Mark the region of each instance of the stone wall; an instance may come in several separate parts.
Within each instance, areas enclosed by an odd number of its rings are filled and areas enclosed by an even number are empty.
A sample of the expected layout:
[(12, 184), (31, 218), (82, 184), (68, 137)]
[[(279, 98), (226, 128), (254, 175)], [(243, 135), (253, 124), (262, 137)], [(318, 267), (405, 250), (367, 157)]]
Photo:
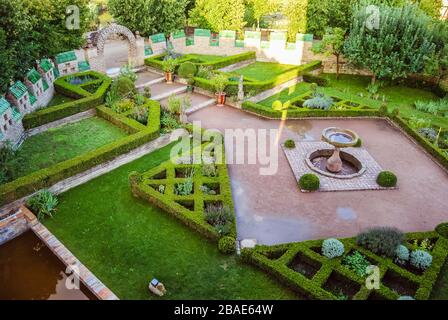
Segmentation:
[(16, 211), (8, 213), (8, 215), (4, 217), (0, 220), (0, 246), (6, 242), (11, 240), (20, 235), (29, 229), (29, 225), (25, 217), (24, 212), (20, 209), (16, 210)]

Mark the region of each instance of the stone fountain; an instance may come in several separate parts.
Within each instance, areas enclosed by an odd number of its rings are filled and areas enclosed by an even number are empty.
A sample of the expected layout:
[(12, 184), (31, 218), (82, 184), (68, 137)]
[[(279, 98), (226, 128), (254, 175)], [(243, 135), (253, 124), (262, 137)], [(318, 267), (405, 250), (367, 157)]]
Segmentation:
[(330, 127), (323, 130), (322, 135), (322, 140), (334, 146), (335, 147), (332, 155), (327, 159), (326, 166), (327, 170), (333, 173), (337, 173), (341, 172), (343, 166), (343, 162), (340, 155), (340, 149), (342, 148), (355, 146), (359, 138), (357, 134), (351, 130), (338, 128), (334, 127)]

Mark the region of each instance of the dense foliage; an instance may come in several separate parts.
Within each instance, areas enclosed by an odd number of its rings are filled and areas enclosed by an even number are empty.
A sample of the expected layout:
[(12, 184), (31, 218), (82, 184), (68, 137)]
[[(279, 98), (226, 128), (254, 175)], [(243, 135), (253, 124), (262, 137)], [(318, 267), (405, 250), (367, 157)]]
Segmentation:
[(58, 199), (53, 193), (46, 189), (43, 189), (31, 197), (27, 202), (27, 204), (34, 213), (37, 214), (37, 219), (41, 220), (45, 217), (52, 217), (56, 210), (58, 203)]
[(395, 174), (389, 171), (383, 171), (379, 173), (376, 180), (379, 185), (383, 187), (395, 187), (397, 183), (397, 178)]
[(185, 11), (189, 2), (188, 0), (109, 0), (109, 10), (117, 22), (127, 27), (133, 31), (139, 31), (142, 35), (147, 36), (162, 32), (168, 33), (183, 27), (185, 24)]
[(375, 227), (377, 228), (372, 228), (360, 233), (356, 238), (357, 244), (366, 248), (378, 254), (387, 256), (392, 257), (395, 255), (397, 247), (404, 241), (404, 236), (402, 232), (395, 228), (385, 227)]
[(299, 185), (302, 190), (311, 191), (315, 191), (319, 189), (320, 185), (320, 181), (318, 176), (314, 174), (310, 173), (309, 173), (302, 175), (299, 180)]
[(11, 144), (8, 143), (0, 147), (0, 184), (8, 182), (14, 179), (18, 170), (18, 166), (20, 165), (20, 160), (17, 156), (17, 152), (12, 148)]
[(337, 239), (333, 238), (329, 238), (329, 239), (324, 240), (322, 244), (322, 254), (326, 257), (330, 259), (342, 256), (343, 255), (345, 250), (344, 245), (342, 242)]

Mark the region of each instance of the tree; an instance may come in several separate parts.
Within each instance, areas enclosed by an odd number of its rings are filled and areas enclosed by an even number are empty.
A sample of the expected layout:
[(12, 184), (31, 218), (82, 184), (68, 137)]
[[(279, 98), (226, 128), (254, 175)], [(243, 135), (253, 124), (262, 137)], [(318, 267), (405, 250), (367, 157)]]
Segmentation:
[(251, 4), (253, 11), (253, 15), (256, 20), (257, 24), (257, 29), (261, 28), (260, 27), (260, 21), (263, 16), (269, 13), (273, 12), (277, 10), (279, 6), (279, 4), (278, 0), (249, 0), (248, 3)]
[(198, 27), (210, 29), (213, 31), (217, 32), (221, 30), (232, 30), (241, 31), (245, 24), (244, 20), (245, 8), (243, 0), (197, 0), (193, 9), (189, 13), (189, 19), (191, 23), (198, 26)]
[(287, 27), (288, 39), (290, 41), (294, 41), (295, 43), (297, 33), (305, 33), (307, 29), (307, 16), (308, 0), (289, 0), (283, 7), (282, 13), (288, 18), (288, 29)]
[(327, 30), (323, 37), (322, 41), (312, 46), (312, 51), (316, 53), (322, 53), (325, 55), (334, 55), (336, 59), (336, 79), (339, 79), (339, 68), (340, 64), (339, 62), (344, 46), (345, 32), (342, 28), (336, 27), (334, 28), (327, 28)]
[(190, 1), (186, 0), (109, 0), (109, 8), (110, 12), (117, 22), (125, 26), (133, 31), (139, 31), (141, 35), (146, 36), (161, 32), (168, 33), (184, 27), (186, 16), (185, 10)]
[(378, 5), (380, 21), (377, 26), (371, 26), (366, 23), (369, 17), (364, 4), (354, 8), (353, 20), (349, 35), (344, 43), (344, 54), (347, 59), (356, 66), (368, 69), (373, 73), (372, 84), (379, 78), (389, 78), (393, 80), (401, 77), (405, 77), (409, 74), (422, 71), (425, 66), (425, 60), (434, 53), (435, 45), (430, 27), (431, 19), (420, 11), (416, 5), (408, 5), (401, 7), (391, 7), (384, 5)]

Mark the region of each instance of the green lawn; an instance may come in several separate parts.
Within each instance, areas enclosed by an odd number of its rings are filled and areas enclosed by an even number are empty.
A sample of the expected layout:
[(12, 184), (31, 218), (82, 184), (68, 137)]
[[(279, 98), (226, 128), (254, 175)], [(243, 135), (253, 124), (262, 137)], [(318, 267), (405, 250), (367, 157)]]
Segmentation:
[(189, 54), (189, 56), (190, 56), (201, 61), (202, 62), (213, 62), (222, 58), (223, 58), (223, 56), (215, 55), (197, 54)]
[(128, 185), (128, 174), (133, 171), (144, 171), (161, 163), (169, 158), (170, 145), (67, 192), (61, 196), (58, 211), (54, 218), (45, 220), (45, 225), (98, 277), (115, 293), (122, 299), (151, 299), (156, 297), (149, 294), (147, 287), (148, 283), (154, 276), (164, 283), (168, 290), (167, 299), (291, 299), (299, 297), (275, 282), (262, 272), (238, 261), (234, 256), (226, 256), (219, 253), (216, 244), (209, 242), (167, 214), (143, 201), (133, 198)]
[(244, 76), (248, 78), (248, 79), (252, 79), (262, 81), (266, 81), (276, 77), (284, 72), (292, 69), (297, 68), (297, 66), (291, 65), (282, 64), (270, 62), (255, 62), (247, 66), (233, 71), (232, 73), (236, 73)]
[(84, 120), (49, 130), (26, 139), (18, 151), (18, 156), (21, 158), (18, 176), (22, 176), (38, 170), (75, 157), (119, 139), (127, 135), (126, 133), (106, 120), (96, 117), (92, 117)]
[[(399, 108), (402, 115), (406, 117), (416, 116), (430, 119), (434, 125), (438, 125), (448, 127), (448, 118), (440, 116), (434, 116), (430, 114), (419, 111), (414, 108), (413, 103), (418, 100), (427, 101), (440, 99), (436, 95), (429, 91), (397, 85), (384, 87), (379, 90), (380, 96), (385, 95), (388, 107), (390, 111), (395, 108)], [(356, 102), (372, 107), (377, 108), (382, 104), (382, 100), (376, 100), (367, 98), (368, 93), (366, 88), (370, 81), (370, 77), (351, 75), (341, 75), (339, 80), (336, 79), (334, 74), (326, 74), (324, 75), (330, 82), (330, 87), (321, 88), (325, 93), (345, 99), (349, 99)], [(271, 106), (273, 101), (277, 100), (286, 101), (309, 90), (309, 83), (300, 83), (264, 100), (260, 103), (267, 106)]]
[(47, 106), (48, 107), (50, 107), (65, 103), (72, 101), (76, 100), (75, 99), (68, 97), (58, 93), (55, 93), (52, 100), (51, 100)]

